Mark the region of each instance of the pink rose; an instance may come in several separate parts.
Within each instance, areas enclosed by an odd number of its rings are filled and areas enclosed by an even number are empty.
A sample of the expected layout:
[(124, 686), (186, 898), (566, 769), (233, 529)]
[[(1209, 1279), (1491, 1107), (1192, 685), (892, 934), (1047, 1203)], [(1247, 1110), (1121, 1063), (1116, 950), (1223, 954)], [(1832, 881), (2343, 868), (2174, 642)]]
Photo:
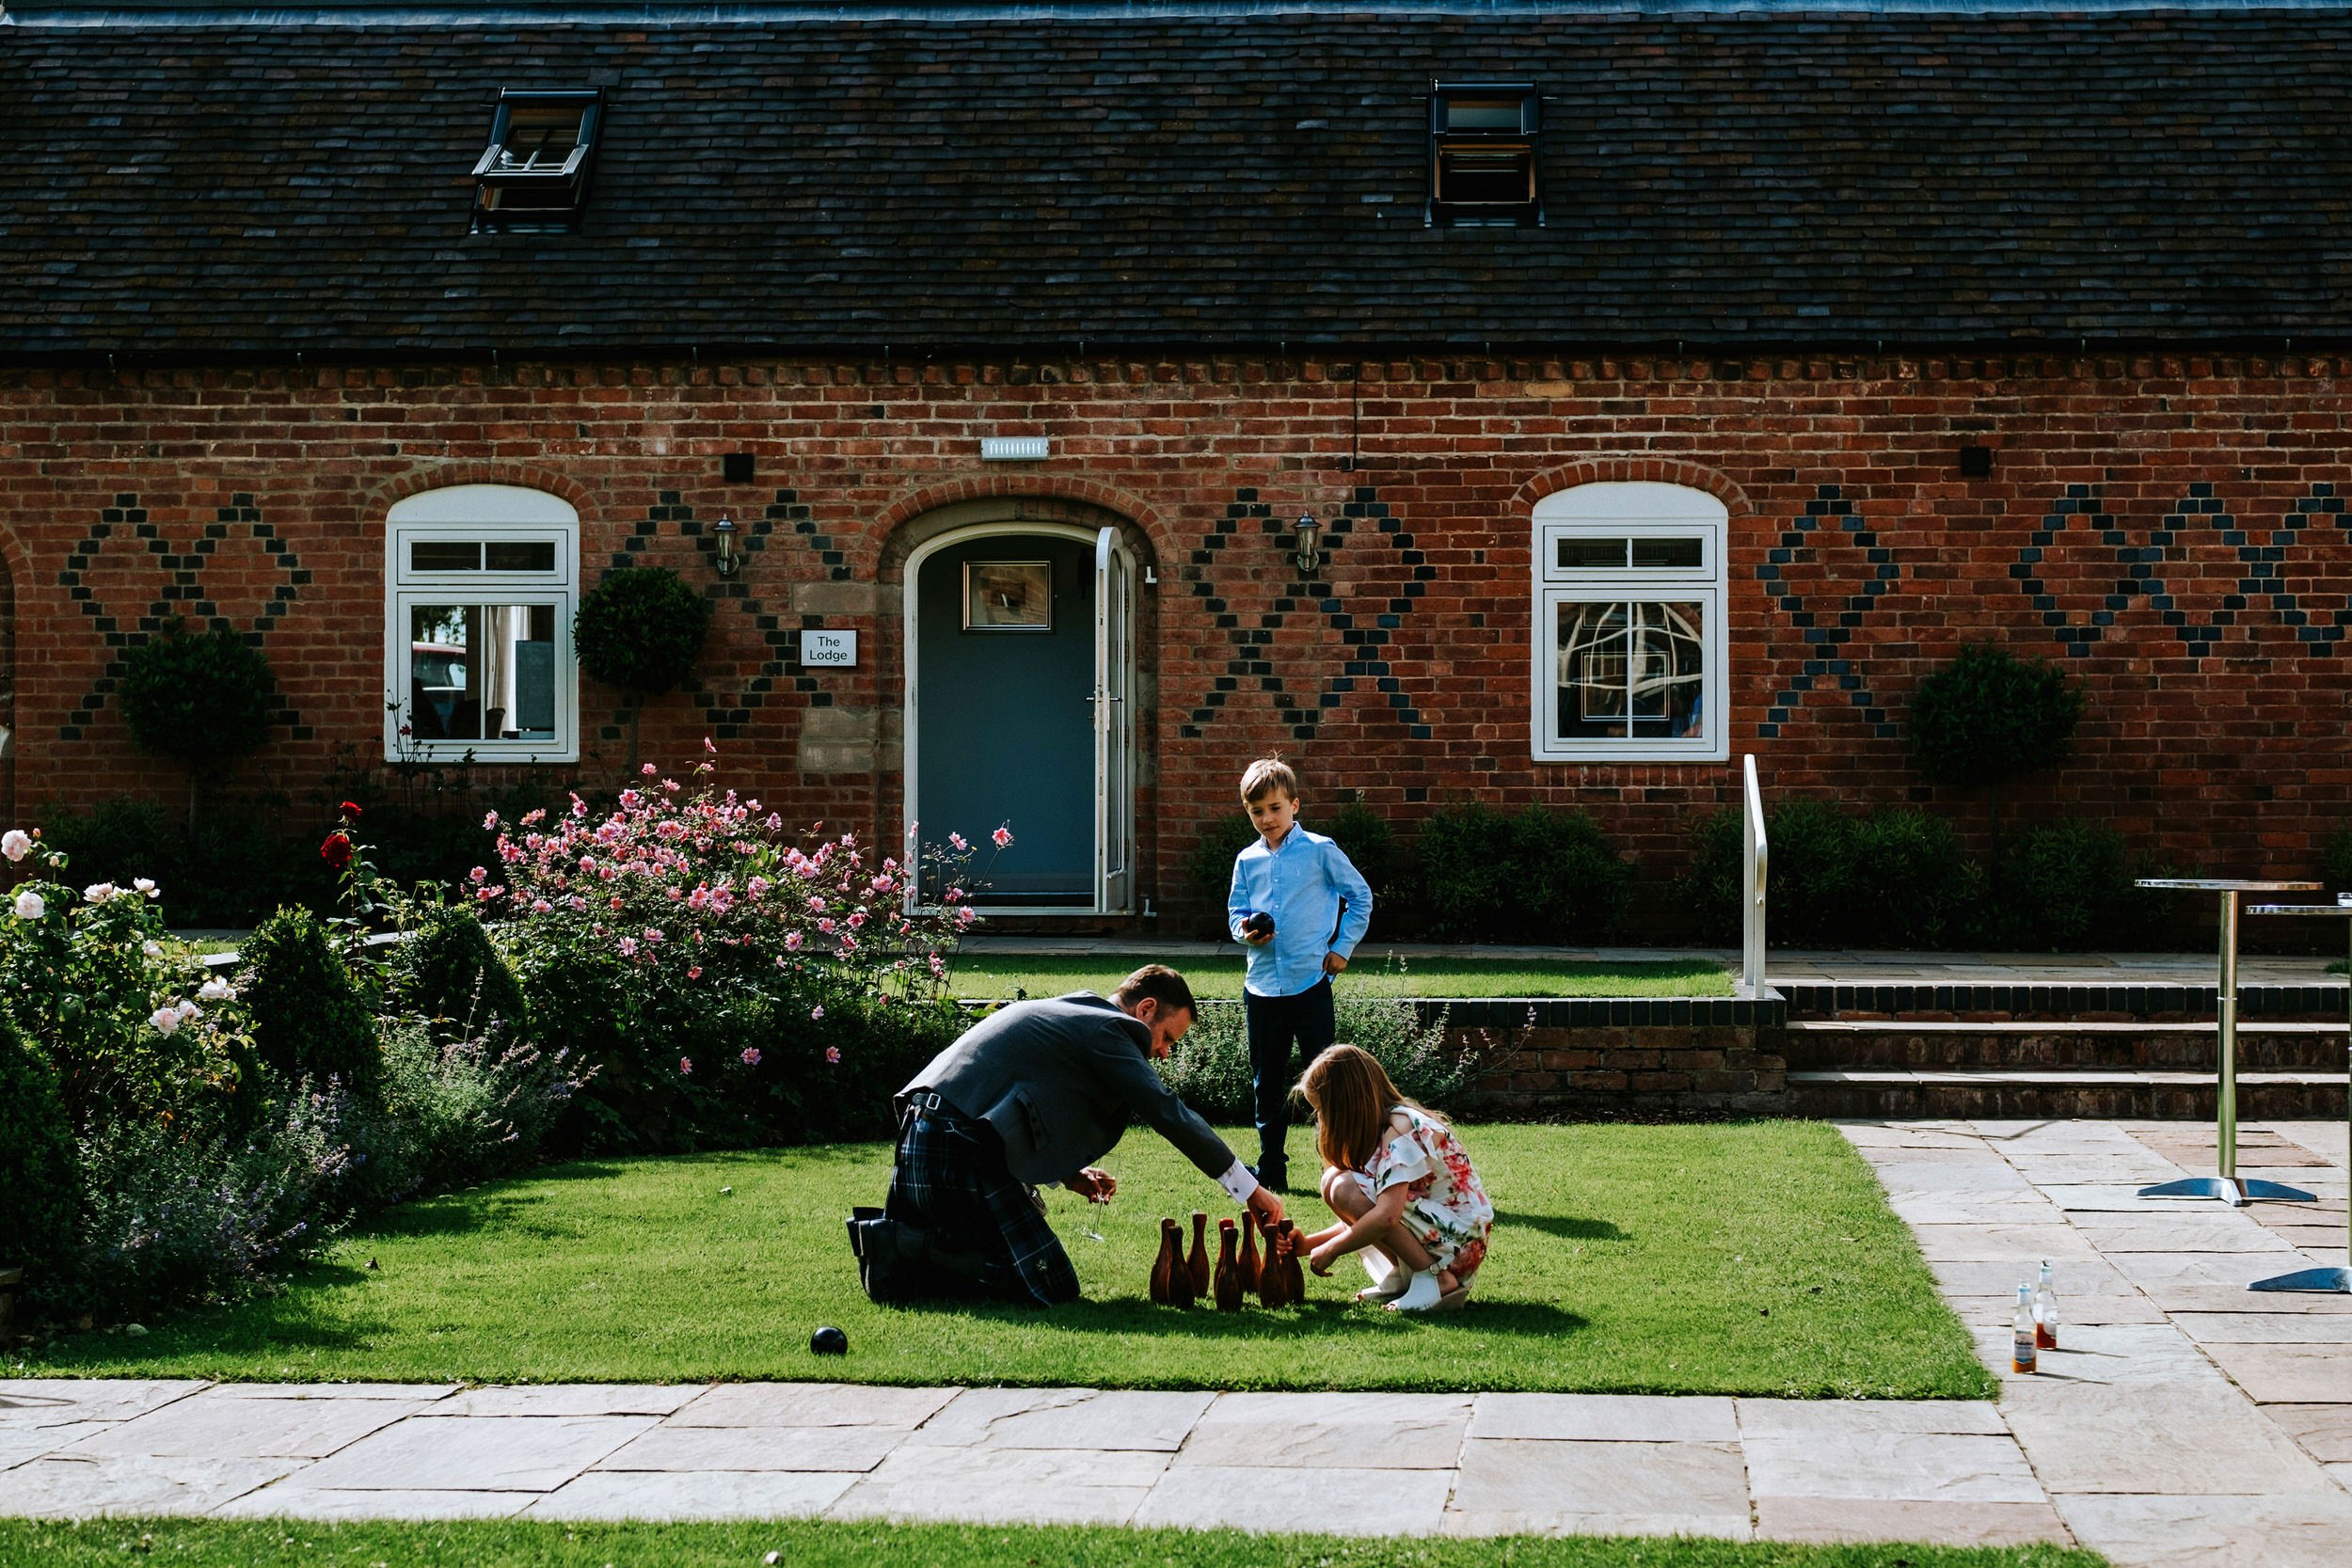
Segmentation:
[(681, 1057), (679, 1063), (679, 1069), (681, 1073), (691, 1075), (692, 1069), (691, 1058)]
[(824, 1016), (824, 1009), (822, 1005), (814, 1006), (810, 1015), (812, 1022), (821, 1022)]
[(745, 1048), (741, 1053), (741, 1059), (745, 1066), (755, 1068), (758, 1066), (761, 1060), (761, 1053), (757, 1048)]
[[(825, 1058), (829, 1064), (837, 1064), (840, 1059), (840, 1053), (837, 1047), (827, 1047), (825, 1053)], [(818, 1010), (821, 1012), (821, 1008)]]

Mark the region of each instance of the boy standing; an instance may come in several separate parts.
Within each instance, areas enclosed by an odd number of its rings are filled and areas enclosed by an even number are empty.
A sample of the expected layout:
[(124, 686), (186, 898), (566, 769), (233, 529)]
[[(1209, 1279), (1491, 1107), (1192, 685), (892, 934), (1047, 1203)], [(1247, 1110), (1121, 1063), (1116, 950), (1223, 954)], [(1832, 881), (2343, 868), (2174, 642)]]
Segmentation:
[(1294, 769), (1278, 759), (1263, 758), (1250, 764), (1241, 782), (1241, 795), (1259, 837), (1237, 855), (1229, 897), (1229, 931), (1248, 949), (1245, 998), (1261, 1159), (1252, 1172), (1261, 1182), (1279, 1191), (1287, 1185), (1286, 1140), (1293, 1046), (1311, 1060), (1334, 1040), (1332, 983), (1367, 930), (1374, 898), (1367, 883), (1333, 840), (1296, 826), (1297, 783)]

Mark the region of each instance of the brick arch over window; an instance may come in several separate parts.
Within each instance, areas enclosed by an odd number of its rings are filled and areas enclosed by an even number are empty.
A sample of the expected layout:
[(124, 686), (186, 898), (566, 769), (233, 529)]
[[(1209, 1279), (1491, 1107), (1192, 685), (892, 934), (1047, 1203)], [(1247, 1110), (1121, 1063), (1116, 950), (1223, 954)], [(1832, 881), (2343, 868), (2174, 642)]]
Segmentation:
[(573, 507), (583, 526), (601, 519), (602, 512), (594, 494), (571, 476), (552, 469), (514, 463), (463, 462), (416, 470), (371, 488), (363, 503), (379, 517), (397, 502), (428, 491), (469, 484), (491, 484), (535, 490), (556, 496)]
[(1601, 482), (1650, 482), (1700, 490), (1722, 501), (1735, 525), (1755, 511), (1738, 483), (1721, 471), (1696, 464), (1635, 454), (1596, 456), (1543, 471), (1521, 484), (1511, 504), (1517, 515), (1530, 515), (1536, 502), (1558, 492)]

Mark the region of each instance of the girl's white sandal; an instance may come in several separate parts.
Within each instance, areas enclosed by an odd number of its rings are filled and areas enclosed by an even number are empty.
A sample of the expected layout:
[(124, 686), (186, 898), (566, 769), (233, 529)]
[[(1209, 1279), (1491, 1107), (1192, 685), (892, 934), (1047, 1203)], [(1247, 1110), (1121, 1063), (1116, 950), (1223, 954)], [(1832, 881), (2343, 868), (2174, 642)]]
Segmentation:
[(1364, 1269), (1373, 1281), (1371, 1286), (1357, 1292), (1356, 1298), (1359, 1302), (1376, 1305), (1391, 1302), (1406, 1291), (1409, 1280), (1408, 1271), (1389, 1262), (1378, 1254), (1368, 1250), (1359, 1255)]

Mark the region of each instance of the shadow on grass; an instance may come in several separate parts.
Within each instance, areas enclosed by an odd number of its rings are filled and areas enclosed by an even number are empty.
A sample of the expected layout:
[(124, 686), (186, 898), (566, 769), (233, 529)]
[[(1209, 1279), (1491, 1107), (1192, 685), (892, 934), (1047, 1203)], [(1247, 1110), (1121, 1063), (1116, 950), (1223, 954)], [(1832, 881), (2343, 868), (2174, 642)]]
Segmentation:
[(1497, 1211), (1493, 1222), (1496, 1228), (1526, 1228), (1562, 1239), (1605, 1241), (1630, 1241), (1632, 1237), (1613, 1222), (1583, 1217)]
[(994, 1303), (930, 1302), (911, 1304), (890, 1309), (908, 1318), (943, 1317), (1048, 1328), (1057, 1332), (1130, 1335), (1147, 1331), (1196, 1340), (1257, 1340), (1275, 1335), (1395, 1331), (1419, 1324), (1515, 1334), (1566, 1337), (1590, 1326), (1585, 1316), (1549, 1304), (1475, 1299), (1459, 1311), (1400, 1315), (1345, 1300), (1319, 1300), (1270, 1313), (1253, 1305), (1230, 1314), (1210, 1307), (1168, 1307), (1133, 1301), (1082, 1301), (1046, 1309)]

